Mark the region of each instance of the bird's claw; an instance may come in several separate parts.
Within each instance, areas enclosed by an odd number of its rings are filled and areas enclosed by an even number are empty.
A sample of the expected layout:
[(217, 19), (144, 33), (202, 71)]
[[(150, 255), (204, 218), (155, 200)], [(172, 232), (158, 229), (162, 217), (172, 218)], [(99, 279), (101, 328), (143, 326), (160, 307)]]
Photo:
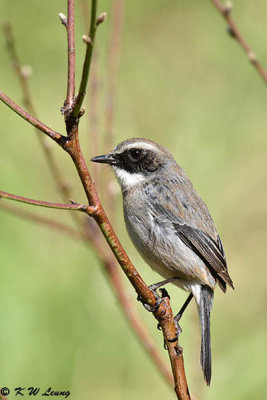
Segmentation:
[(144, 301), (141, 297), (141, 296), (138, 295), (137, 300), (141, 302), (146, 310), (150, 312), (156, 312), (159, 307), (161, 302), (161, 298), (157, 293), (157, 292), (152, 290), (155, 298), (156, 300), (156, 304), (154, 305), (153, 306), (146, 303)]
[(161, 303), (163, 297), (169, 297), (168, 293), (165, 288), (161, 289), (160, 288), (161, 294), (161, 296), (158, 295), (157, 290), (158, 287), (157, 284), (153, 284), (149, 286), (149, 288), (153, 293), (156, 300), (156, 304), (152, 306), (144, 302), (142, 298), (138, 294), (137, 300), (142, 302), (143, 305), (147, 311), (152, 312), (156, 312), (159, 307)]

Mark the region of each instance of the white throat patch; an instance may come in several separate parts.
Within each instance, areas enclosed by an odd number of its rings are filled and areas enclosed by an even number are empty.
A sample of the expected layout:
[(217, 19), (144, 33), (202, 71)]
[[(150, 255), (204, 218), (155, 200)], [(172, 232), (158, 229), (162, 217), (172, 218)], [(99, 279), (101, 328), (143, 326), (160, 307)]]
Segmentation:
[(131, 173), (124, 170), (115, 166), (112, 166), (113, 169), (117, 178), (122, 189), (126, 189), (127, 190), (133, 187), (146, 179), (145, 178), (141, 173)]

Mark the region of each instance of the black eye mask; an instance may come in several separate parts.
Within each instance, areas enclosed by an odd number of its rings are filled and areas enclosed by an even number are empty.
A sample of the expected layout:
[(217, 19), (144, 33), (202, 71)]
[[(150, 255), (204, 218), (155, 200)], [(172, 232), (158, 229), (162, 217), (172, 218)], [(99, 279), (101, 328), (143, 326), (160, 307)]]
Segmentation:
[(116, 164), (119, 168), (123, 169), (128, 172), (133, 173), (141, 173), (145, 175), (158, 169), (163, 163), (159, 156), (155, 152), (138, 148), (131, 148), (133, 149), (126, 150), (121, 153), (115, 154), (114, 157), (116, 160)]

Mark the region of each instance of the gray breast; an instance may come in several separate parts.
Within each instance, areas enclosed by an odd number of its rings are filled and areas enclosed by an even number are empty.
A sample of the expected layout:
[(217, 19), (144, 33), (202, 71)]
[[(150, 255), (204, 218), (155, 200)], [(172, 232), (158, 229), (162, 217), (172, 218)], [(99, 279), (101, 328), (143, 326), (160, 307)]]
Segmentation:
[(163, 215), (157, 215), (143, 191), (134, 190), (129, 192), (124, 195), (124, 216), (127, 230), (132, 241), (141, 255), (151, 268), (155, 270), (165, 278), (176, 276), (183, 278), (195, 280), (205, 283), (211, 279), (213, 285), (214, 281), (208, 272), (207, 268), (201, 259), (187, 246), (180, 239), (176, 234), (172, 224), (168, 217)]

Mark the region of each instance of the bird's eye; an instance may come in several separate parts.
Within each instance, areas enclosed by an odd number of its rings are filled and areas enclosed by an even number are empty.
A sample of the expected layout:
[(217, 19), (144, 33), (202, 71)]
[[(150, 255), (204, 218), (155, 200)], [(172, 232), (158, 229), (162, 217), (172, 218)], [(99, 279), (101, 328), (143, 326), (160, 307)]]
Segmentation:
[(129, 158), (133, 161), (137, 161), (141, 159), (143, 155), (143, 150), (134, 148), (130, 150), (129, 151)]

